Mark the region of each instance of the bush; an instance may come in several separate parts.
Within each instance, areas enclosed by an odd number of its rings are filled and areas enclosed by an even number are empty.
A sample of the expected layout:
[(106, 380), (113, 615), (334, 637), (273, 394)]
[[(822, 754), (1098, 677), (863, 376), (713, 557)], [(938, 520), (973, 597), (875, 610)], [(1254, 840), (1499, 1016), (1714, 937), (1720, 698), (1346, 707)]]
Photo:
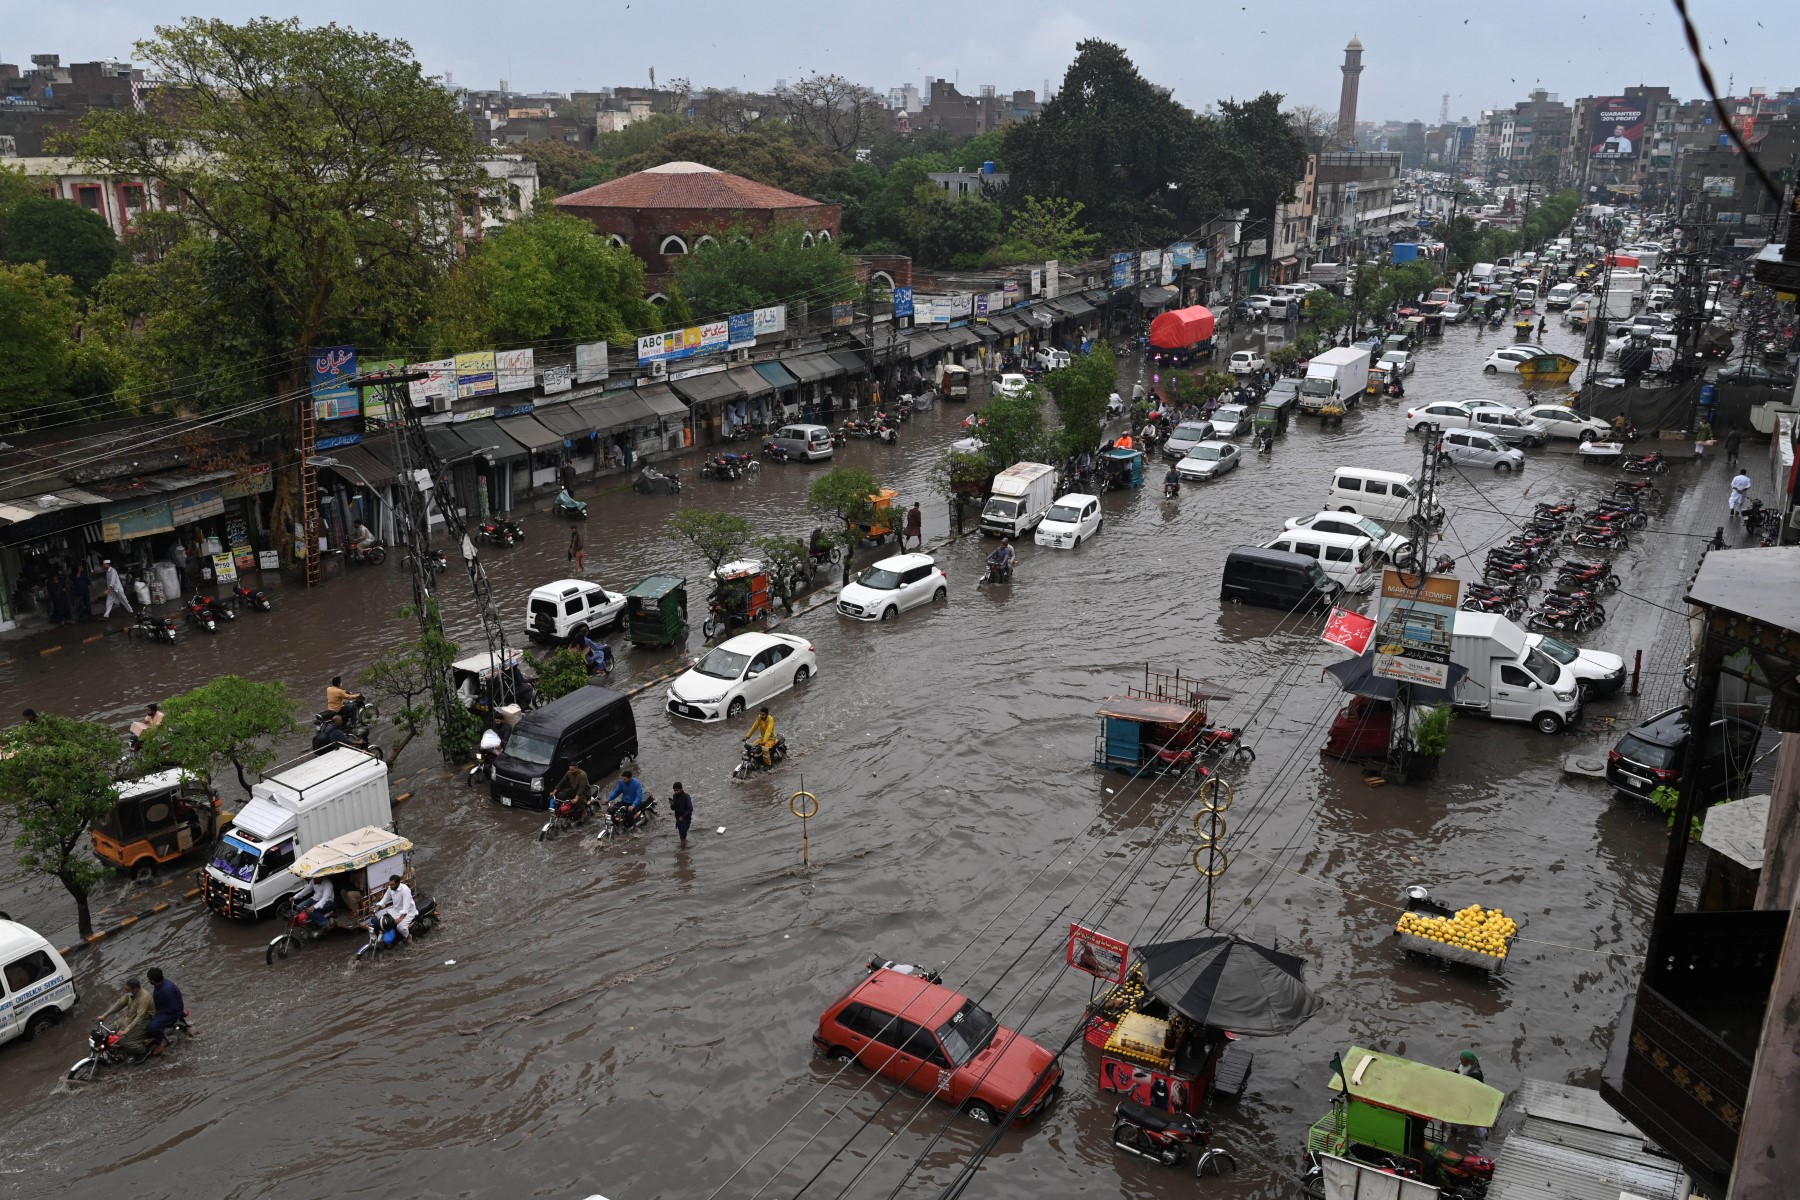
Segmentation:
[(547, 702), (558, 699), (573, 692), (586, 685), (588, 678), (586, 656), (583, 650), (564, 647), (542, 656), (527, 653), (526, 661), (536, 674), (536, 693)]
[(1434, 758), (1442, 756), (1448, 745), (1453, 717), (1453, 709), (1447, 704), (1429, 710), (1415, 725), (1414, 734), (1415, 749), (1419, 754)]

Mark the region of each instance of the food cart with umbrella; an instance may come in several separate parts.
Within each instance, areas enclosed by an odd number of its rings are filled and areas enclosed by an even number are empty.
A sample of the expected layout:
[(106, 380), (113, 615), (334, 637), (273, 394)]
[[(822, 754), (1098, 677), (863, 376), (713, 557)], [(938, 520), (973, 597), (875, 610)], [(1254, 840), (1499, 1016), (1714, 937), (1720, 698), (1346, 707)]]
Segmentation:
[(1242, 1036), (1271, 1036), (1293, 1031), (1318, 1011), (1324, 1001), (1302, 982), (1303, 959), (1237, 936), (1211, 933), (1205, 936), (1152, 944), (1138, 948), (1126, 978), (1091, 1006), (1085, 1038), (1101, 1050), (1099, 1088), (1146, 1107), (1180, 1113), (1197, 1113), (1212, 1093), (1237, 1100), (1246, 1085), (1254, 1056), (1236, 1042)]

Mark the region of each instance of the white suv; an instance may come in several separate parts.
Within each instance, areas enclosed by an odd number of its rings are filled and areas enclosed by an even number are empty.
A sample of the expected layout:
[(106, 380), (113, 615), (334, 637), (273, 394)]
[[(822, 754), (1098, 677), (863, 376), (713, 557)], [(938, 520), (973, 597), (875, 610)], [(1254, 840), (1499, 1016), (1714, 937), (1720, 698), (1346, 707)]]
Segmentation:
[(611, 593), (596, 583), (579, 579), (562, 579), (534, 589), (529, 598), (525, 620), (525, 633), (529, 639), (539, 642), (567, 642), (600, 630), (617, 627), (623, 623), (626, 601), (624, 594)]
[(912, 552), (880, 560), (860, 573), (839, 595), (837, 610), (840, 614), (862, 621), (893, 621), (901, 611), (947, 598), (947, 577), (930, 556)]

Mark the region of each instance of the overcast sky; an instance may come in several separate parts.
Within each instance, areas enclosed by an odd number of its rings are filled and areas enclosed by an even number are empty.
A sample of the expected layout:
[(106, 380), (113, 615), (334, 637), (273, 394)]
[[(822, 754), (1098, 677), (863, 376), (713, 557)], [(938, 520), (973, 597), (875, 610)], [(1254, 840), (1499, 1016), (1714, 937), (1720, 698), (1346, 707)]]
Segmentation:
[[(1452, 119), (1520, 100), (1535, 85), (1572, 100), (1638, 83), (1669, 85), (1679, 98), (1701, 94), (1672, 3), (1629, 0), (1604, 5), (1556, 0), (1517, 0), (1485, 5), (1327, 3), (1322, 0), (1264, 0), (1243, 5), (1164, 0), (1077, 4), (1056, 0), (878, 3), (855, 0), (676, 0), (531, 0), (510, 6), (479, 0), (310, 0), (297, 14), (312, 24), (334, 21), (408, 40), (427, 69), (469, 87), (564, 91), (646, 83), (652, 67), (660, 81), (684, 75), (695, 84), (761, 89), (814, 71), (843, 74), (881, 90), (930, 77), (958, 80), (966, 92), (990, 82), (1003, 91), (1057, 84), (1079, 40), (1094, 36), (1123, 44), (1143, 72), (1192, 107), (1273, 89), (1295, 102), (1337, 108), (1343, 45), (1356, 33), (1365, 45), (1358, 117), (1436, 120), (1445, 91)], [(26, 64), (33, 53), (58, 53), (67, 62), (130, 57), (134, 41), (151, 35), (153, 25), (194, 13), (234, 20), (297, 9), (243, 4), (135, 0), (129, 5), (61, 0), (14, 0), (0, 26), (0, 60)], [(1800, 5), (1690, 0), (1719, 86), (1786, 88), (1800, 82)]]

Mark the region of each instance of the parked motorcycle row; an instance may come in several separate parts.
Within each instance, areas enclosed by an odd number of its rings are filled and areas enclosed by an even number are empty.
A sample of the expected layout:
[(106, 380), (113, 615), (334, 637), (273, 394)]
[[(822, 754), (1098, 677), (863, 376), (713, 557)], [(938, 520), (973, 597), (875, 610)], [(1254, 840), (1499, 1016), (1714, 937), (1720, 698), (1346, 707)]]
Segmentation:
[[(182, 615), (187, 625), (197, 632), (216, 634), (221, 626), (235, 622), (243, 611), (267, 613), (273, 611), (273, 600), (266, 591), (237, 584), (221, 600), (198, 591), (182, 602)], [(178, 640), (179, 626), (174, 618), (154, 614), (141, 604), (134, 614), (134, 622), (126, 631), (129, 638), (140, 638), (172, 645)]]
[[(1599, 595), (1620, 588), (1621, 582), (1610, 558), (1559, 560), (1565, 546), (1585, 550), (1623, 550), (1629, 546), (1628, 529), (1643, 528), (1649, 519), (1645, 507), (1655, 490), (1621, 480), (1616, 495), (1601, 499), (1582, 512), (1574, 502), (1539, 503), (1516, 535), (1490, 550), (1484, 562), (1481, 581), (1465, 585), (1461, 606), (1464, 610), (1503, 614), (1535, 630), (1579, 634), (1601, 626), (1608, 617)], [(1548, 590), (1534, 597), (1553, 570), (1555, 575)], [(1439, 559), (1440, 570), (1449, 561)]]

